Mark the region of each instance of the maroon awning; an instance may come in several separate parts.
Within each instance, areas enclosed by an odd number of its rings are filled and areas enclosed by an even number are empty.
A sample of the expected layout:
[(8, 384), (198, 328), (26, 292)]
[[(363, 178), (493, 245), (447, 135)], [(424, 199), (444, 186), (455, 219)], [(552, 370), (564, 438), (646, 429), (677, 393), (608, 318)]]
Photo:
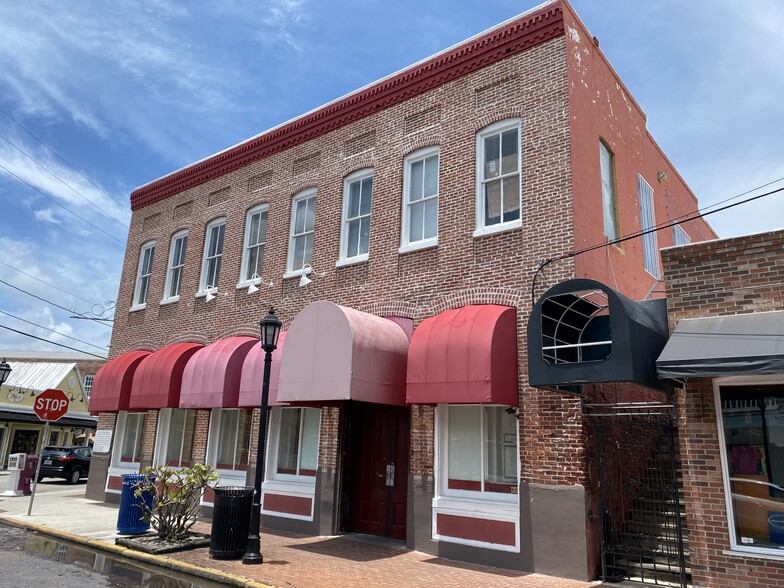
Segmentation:
[(402, 328), (389, 320), (325, 301), (318, 301), (309, 305), (295, 317), (287, 333), (285, 352), (282, 356), (277, 401), (285, 403), (297, 403), (315, 405), (344, 400), (396, 405), (405, 405), (405, 380), (408, 339)]
[(132, 384), (135, 372), (143, 359), (150, 355), (150, 351), (138, 350), (125, 353), (110, 360), (99, 369), (94, 378), (89, 400), (89, 409), (92, 414), (96, 414), (100, 412), (114, 412), (128, 409), (128, 402), (131, 395)]
[(409, 349), (406, 401), (413, 404), (457, 403), (487, 403), (518, 406), (516, 312), (514, 308), (494, 305), (470, 305), (445, 311), (434, 317), (424, 320), (414, 332)]
[(169, 345), (158, 350), (142, 360), (134, 376), (131, 394), (128, 405), (129, 410), (139, 410), (169, 408), (175, 408), (179, 406), (180, 394), (185, 366), (194, 354), (204, 346), (200, 344), (183, 342)]
[(251, 337), (237, 336), (221, 339), (199, 350), (191, 359), (186, 366), (183, 378), (183, 391), (178, 402), (181, 408), (237, 408), (242, 368), (248, 354), (254, 346), (259, 346), (259, 340)]
[[(240, 385), (238, 407), (243, 408), (251, 408), (260, 407), (261, 403), (265, 352), (257, 340), (257, 344), (253, 346), (247, 355), (243, 364)], [(272, 352), (268, 401), (268, 406), (277, 406), (282, 404), (277, 399), (280, 364), (287, 332), (283, 331), (279, 335), (277, 348)]]

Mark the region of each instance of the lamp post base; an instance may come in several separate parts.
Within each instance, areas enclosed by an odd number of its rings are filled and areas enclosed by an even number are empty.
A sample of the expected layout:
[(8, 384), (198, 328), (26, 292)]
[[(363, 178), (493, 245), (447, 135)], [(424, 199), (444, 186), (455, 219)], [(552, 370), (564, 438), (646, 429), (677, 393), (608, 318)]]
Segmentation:
[(250, 565), (263, 564), (263, 555), (257, 552), (253, 553), (249, 552), (243, 555), (242, 560), (242, 564)]

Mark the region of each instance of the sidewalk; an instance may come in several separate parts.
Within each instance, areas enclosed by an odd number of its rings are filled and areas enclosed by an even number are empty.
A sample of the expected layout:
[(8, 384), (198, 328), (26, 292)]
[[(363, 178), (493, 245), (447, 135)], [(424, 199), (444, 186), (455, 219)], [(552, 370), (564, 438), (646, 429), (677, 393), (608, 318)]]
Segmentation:
[[(262, 549), (264, 564), (249, 567), (238, 561), (221, 561), (209, 559), (207, 547), (163, 556), (153, 556), (113, 545), (116, 534), (117, 506), (84, 499), (85, 485), (70, 486), (56, 482), (46, 482), (38, 486), (31, 517), (26, 516), (30, 497), (0, 497), (0, 523), (24, 527), (101, 550), (237, 586), (308, 587), (416, 587), (426, 585), (443, 587), (484, 586), (491, 585), (498, 588), (585, 588), (601, 584), (567, 580), (536, 574), (528, 574), (453, 561), (375, 542), (370, 537), (305, 537), (277, 531), (262, 530)], [(193, 530), (210, 533), (209, 522), (198, 522)], [(0, 490), (4, 489), (7, 478), (0, 476)]]

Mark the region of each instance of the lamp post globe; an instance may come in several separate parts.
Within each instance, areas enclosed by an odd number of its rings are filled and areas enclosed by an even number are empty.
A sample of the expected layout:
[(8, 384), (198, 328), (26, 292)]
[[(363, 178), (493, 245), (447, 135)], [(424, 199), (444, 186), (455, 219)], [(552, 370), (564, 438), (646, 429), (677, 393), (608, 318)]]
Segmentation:
[(0, 386), (4, 383), (12, 370), (10, 366), (4, 358), (2, 362), (0, 362)]
[(261, 402), (259, 419), (259, 428), (257, 448), (257, 460), (254, 481), (254, 490), (249, 529), (249, 534), (246, 550), (241, 563), (250, 565), (263, 563), (263, 557), (260, 550), (261, 488), (265, 463), (265, 449), (269, 392), (269, 385), (272, 357), (272, 353), (277, 347), (278, 339), (283, 323), (277, 318), (274, 308), (270, 307), (268, 314), (259, 322), (261, 334), (260, 345), (265, 352)]

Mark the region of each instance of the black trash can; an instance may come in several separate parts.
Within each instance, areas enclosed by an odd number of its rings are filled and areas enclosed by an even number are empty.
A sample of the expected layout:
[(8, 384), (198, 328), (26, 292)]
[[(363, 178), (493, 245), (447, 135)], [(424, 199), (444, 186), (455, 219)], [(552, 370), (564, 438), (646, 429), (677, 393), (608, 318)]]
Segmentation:
[(117, 528), (118, 534), (125, 535), (132, 535), (146, 533), (150, 527), (150, 522), (142, 519), (146, 511), (142, 508), (142, 503), (145, 503), (149, 509), (152, 504), (152, 495), (148, 492), (144, 492), (141, 497), (136, 498), (134, 485), (145, 478), (146, 474), (122, 474), (122, 488), (118, 515)]
[(253, 487), (240, 486), (236, 487), (225, 486), (214, 488), (215, 495), (209, 553), (213, 559), (240, 559), (246, 551), (254, 491)]

